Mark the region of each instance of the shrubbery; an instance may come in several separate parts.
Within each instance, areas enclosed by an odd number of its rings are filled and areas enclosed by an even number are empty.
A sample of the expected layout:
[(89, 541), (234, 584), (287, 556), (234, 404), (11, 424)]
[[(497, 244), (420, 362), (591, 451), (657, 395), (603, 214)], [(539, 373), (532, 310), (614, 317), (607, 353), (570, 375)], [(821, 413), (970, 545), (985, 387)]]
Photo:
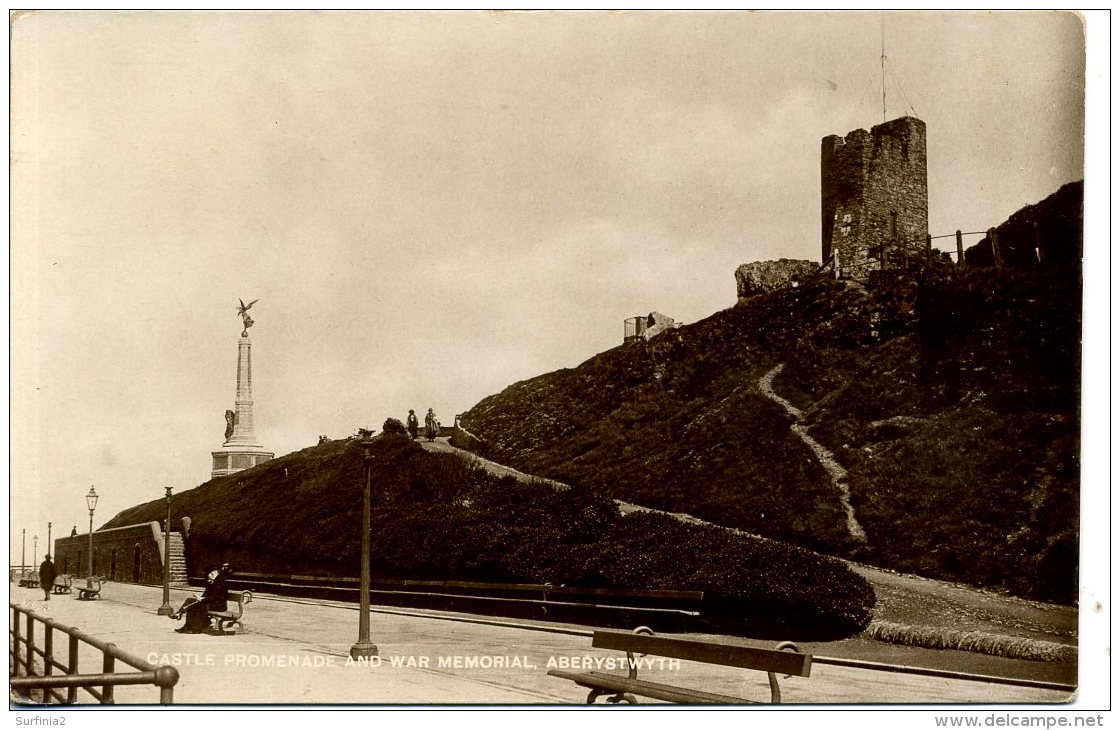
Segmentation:
[(390, 435), (407, 435), (407, 431), (403, 423), (398, 419), (391, 417), (385, 420), (382, 427), (383, 434)]
[(455, 487), (422, 504), (414, 502), (408, 510), (379, 510), (373, 555), (380, 573), (401, 576), (541, 582), (569, 585), (642, 589), (698, 590), (706, 592), (706, 614), (739, 623), (755, 634), (824, 638), (856, 633), (869, 622), (875, 599), (870, 586), (842, 562), (793, 546), (714, 526), (686, 523), (658, 512), (621, 515), (613, 501), (578, 490), (559, 492), (544, 484), (521, 484), (508, 477), (498, 481), (479, 471), (472, 471)]

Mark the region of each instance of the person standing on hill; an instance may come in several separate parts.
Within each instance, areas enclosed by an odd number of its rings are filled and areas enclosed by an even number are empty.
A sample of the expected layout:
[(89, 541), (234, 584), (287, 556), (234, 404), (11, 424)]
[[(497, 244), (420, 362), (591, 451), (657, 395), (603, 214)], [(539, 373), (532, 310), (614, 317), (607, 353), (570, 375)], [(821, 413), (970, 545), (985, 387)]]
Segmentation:
[(439, 434), (439, 425), (432, 408), (429, 407), (425, 420), (426, 435), (429, 441), (433, 441)]
[(39, 575), (40, 587), (44, 590), (45, 600), (49, 601), (55, 579), (57, 574), (55, 564), (52, 562), (50, 554), (46, 554), (44, 562), (39, 566)]
[(415, 440), (418, 435), (419, 422), (413, 410), (410, 408), (407, 419), (407, 429), (411, 439)]

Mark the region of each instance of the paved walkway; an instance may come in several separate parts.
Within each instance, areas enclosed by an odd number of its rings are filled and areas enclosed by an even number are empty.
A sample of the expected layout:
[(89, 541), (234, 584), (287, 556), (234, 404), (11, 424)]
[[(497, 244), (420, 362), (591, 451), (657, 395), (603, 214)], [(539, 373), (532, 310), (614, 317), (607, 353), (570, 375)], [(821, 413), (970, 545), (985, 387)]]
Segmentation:
[[(57, 596), (45, 603), (39, 591), (12, 586), (12, 601), (93, 634), (151, 662), (176, 664), (181, 676), (175, 691), (175, 704), (583, 704), (587, 693), (572, 683), (547, 676), (548, 668), (565, 663), (625, 658), (621, 653), (591, 649), (588, 628), (555, 624), (535, 624), (430, 612), (376, 609), (371, 619), (372, 639), (380, 649), (380, 661), (358, 667), (348, 660), (349, 647), (357, 637), (357, 613), (354, 605), (259, 595), (246, 608), (245, 632), (229, 636), (181, 635), (172, 631), (180, 624), (155, 613), (162, 600), (160, 588), (112, 583), (105, 587), (101, 601), (81, 602), (70, 596)], [(809, 678), (781, 679), (784, 703), (963, 703), (1060, 702), (1068, 699), (1062, 692), (817, 665)], [(640, 671), (643, 678), (759, 700), (769, 699), (765, 674), (680, 661), (680, 666)], [(121, 687), (116, 690), (117, 704), (157, 702), (159, 692), (153, 687)], [(88, 648), (80, 660), (87, 671), (100, 667), (100, 653)], [(173, 607), (192, 593), (172, 590)]]

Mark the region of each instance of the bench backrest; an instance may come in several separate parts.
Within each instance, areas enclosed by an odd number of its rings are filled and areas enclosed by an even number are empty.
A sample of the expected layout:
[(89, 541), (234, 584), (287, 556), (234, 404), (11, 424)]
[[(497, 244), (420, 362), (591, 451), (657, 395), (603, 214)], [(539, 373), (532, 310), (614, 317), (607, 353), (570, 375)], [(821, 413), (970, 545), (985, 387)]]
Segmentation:
[(56, 577), (54, 582), (56, 585), (69, 586), (72, 582), (72, 578), (71, 574), (61, 574)]
[(228, 601), (236, 603), (238, 606), (239, 610), (243, 610), (244, 605), (252, 601), (252, 593), (247, 590), (243, 591), (228, 591)]
[(653, 636), (614, 631), (595, 631), (592, 646), (596, 648), (611, 649), (714, 664), (806, 677), (811, 673), (812, 655), (750, 647)]

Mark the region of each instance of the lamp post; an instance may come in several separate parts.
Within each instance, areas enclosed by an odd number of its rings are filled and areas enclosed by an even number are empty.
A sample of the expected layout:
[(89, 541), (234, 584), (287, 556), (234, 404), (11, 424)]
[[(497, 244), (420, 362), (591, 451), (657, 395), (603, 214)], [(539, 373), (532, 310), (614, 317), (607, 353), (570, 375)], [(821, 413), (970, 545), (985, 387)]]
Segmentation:
[(53, 545), (51, 541), (52, 522), (48, 522), (48, 527), (47, 548), (48, 554), (53, 554)]
[(163, 602), (157, 611), (157, 615), (164, 616), (170, 616), (174, 613), (170, 603), (170, 532), (171, 510), (171, 496), (172, 490), (170, 486), (165, 486), (166, 512), (166, 519), (164, 533), (164, 552), (163, 591)]
[(369, 441), (363, 443), (364, 448), (363, 469), (364, 482), (362, 514), (360, 595), (359, 626), (359, 640), (350, 648), (351, 659), (378, 657), (378, 648), (370, 641), (370, 547), (371, 509), (371, 459)]
[(34, 569), (38, 562), (37, 559), (37, 543), (38, 539), (37, 535), (33, 535), (33, 559), (32, 568)]
[(21, 580), (23, 579), (23, 575), (25, 571), (25, 556), (26, 534), (26, 528), (22, 529), (21, 553), (21, 557), (20, 576)]
[(93, 485), (86, 496), (87, 505), (89, 510), (89, 529), (88, 548), (89, 552), (88, 559), (88, 567), (87, 578), (92, 578), (94, 569), (93, 546), (93, 517), (95, 508), (99, 497), (96, 492)]

